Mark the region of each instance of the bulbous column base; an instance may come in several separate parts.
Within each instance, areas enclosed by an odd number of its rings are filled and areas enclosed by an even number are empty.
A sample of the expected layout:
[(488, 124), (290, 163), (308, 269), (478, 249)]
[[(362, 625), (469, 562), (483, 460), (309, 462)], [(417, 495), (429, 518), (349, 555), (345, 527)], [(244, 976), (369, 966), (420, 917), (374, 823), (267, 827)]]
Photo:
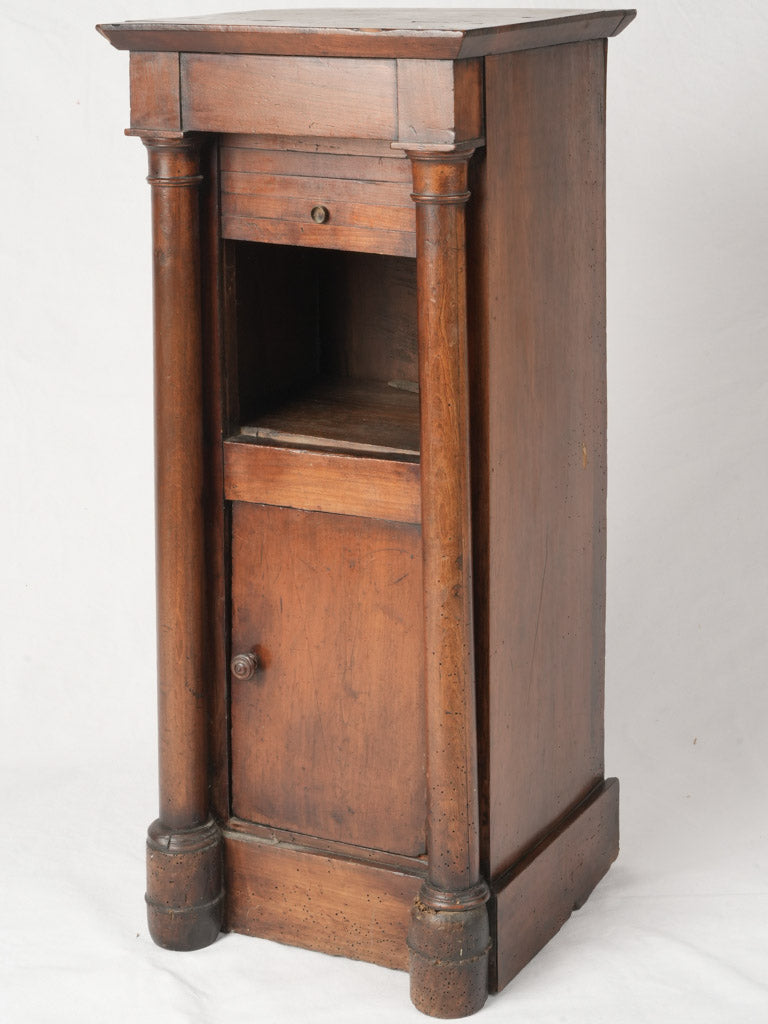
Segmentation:
[(183, 951), (197, 950), (213, 943), (221, 930), (224, 902), (222, 842), (219, 829), (213, 821), (192, 830), (171, 830), (156, 820), (149, 828), (147, 843), (147, 915), (150, 934), (155, 943), (164, 948)]
[(484, 882), (472, 889), (461, 893), (444, 893), (425, 885), (413, 906), (408, 941), (410, 956), (410, 991), (412, 1003), (422, 1012), (436, 1018), (450, 1019), (468, 1016), (481, 1009), (487, 998), (490, 937), (487, 907), (488, 889)]

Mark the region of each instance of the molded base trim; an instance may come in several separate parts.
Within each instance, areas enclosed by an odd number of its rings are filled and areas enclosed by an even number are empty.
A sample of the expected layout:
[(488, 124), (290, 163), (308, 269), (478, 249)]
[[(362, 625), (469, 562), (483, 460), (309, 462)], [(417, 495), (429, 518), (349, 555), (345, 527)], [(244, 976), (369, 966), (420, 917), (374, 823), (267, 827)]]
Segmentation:
[(490, 968), (490, 992), (500, 991), (539, 951), (559, 930), (573, 911), (582, 905), (619, 854), (618, 804), (619, 784), (617, 779), (609, 779), (602, 783), (541, 843), (520, 862), (493, 883), (489, 911), (494, 948)]
[[(430, 1015), (448, 1017), (471, 1013), (482, 1006), (486, 991), (499, 992), (558, 931), (574, 910), (583, 904), (618, 854), (618, 780), (612, 778), (600, 784), (550, 835), (513, 868), (493, 883), (487, 909), (490, 926), (491, 953), (481, 935), (486, 905), (456, 910), (435, 908), (419, 901), (424, 878), (395, 868), (227, 830), (223, 834), (227, 899), (225, 929), (411, 972), (412, 997), (419, 1008)], [(478, 941), (456, 947), (459, 956), (448, 955), (444, 940), (457, 926)], [(447, 998), (436, 999), (442, 990)]]
[(406, 944), (411, 908), (423, 882), (421, 875), (409, 874), (396, 869), (290, 845), (224, 831), (227, 901), (225, 929), (398, 969), (408, 969), (408, 949)]

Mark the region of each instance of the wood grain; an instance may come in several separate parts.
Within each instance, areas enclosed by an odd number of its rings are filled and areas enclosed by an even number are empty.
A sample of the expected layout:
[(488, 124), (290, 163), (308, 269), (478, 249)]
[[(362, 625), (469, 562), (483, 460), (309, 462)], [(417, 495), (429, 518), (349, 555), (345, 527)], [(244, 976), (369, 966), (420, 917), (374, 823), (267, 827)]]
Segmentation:
[(253, 420), (241, 425), (241, 434), (265, 441), (291, 444), (295, 447), (311, 447), (385, 456), (419, 458), (419, 394), (389, 384), (333, 377), (324, 377), (315, 382), (300, 394), (263, 413)]
[(179, 131), (181, 127), (181, 107), (179, 85), (179, 55), (175, 53), (144, 53), (130, 53), (130, 94), (131, 116), (130, 123), (132, 129)]
[(279, 843), (312, 853), (373, 864), (383, 868), (391, 868), (399, 872), (425, 877), (427, 867), (425, 853), (415, 857), (378, 850), (312, 836), (272, 826), (260, 825), (230, 816), (226, 824), (226, 829), (245, 837), (273, 844)]
[[(184, 53), (181, 59), (183, 129), (213, 132), (248, 132), (337, 137), (395, 138), (396, 80), (394, 62), (302, 57), (203, 55)], [(230, 102), (233, 95), (238, 97), (237, 105)]]
[[(222, 198), (222, 216), (233, 220), (241, 218), (252, 221), (273, 220), (296, 226), (316, 228), (311, 211), (318, 206), (325, 207), (326, 214), (325, 228), (365, 229), (377, 237), (370, 247), (375, 251), (379, 239), (393, 232), (402, 234), (415, 233), (413, 206), (377, 205), (376, 187), (369, 187), (369, 197), (356, 202), (337, 197), (338, 189), (325, 185), (324, 179), (308, 179), (310, 188), (296, 191), (309, 191), (308, 196), (286, 194), (282, 195), (258, 191), (260, 181), (248, 182), (254, 191), (242, 192), (242, 183), (228, 182)], [(322, 240), (323, 232), (318, 226), (316, 236)]]
[(424, 717), (421, 627), (421, 540), (418, 526), (237, 503), (233, 507), (232, 653), (256, 650), (261, 667), (253, 681), (232, 683), (232, 806), (237, 817), (311, 835), (409, 855), (419, 855), (425, 850), (426, 790), (423, 744)]
[(558, 931), (574, 911), (582, 905), (618, 855), (618, 780), (610, 779), (596, 787), (589, 796), (541, 845), (495, 884), (491, 915), (493, 925), (497, 930), (491, 976), (491, 991), (499, 991), (529, 962)]
[(311, 151), (294, 152), (287, 149), (262, 148), (249, 145), (250, 139), (226, 137), (220, 146), (222, 171), (272, 175), (293, 175), (309, 178), (321, 178), (339, 180), (354, 180), (366, 182), (401, 182), (405, 187), (405, 198), (410, 200), (411, 176), (409, 163), (403, 156), (387, 147), (383, 155), (354, 155), (317, 150), (323, 143), (317, 140), (311, 142)]
[[(482, 55), (488, 56), (498, 54), (525, 51), (577, 42), (604, 39), (618, 35), (635, 16), (635, 10), (563, 12), (558, 10), (547, 12), (537, 10), (528, 15), (527, 22), (495, 27), (489, 31), (467, 32), (460, 51), (460, 56), (466, 58)], [(521, 10), (520, 15), (526, 17)]]
[(469, 162), (474, 146), (463, 146), (450, 152), (410, 151), (417, 216), (417, 252), (419, 368), (421, 397), (421, 436), (424, 629), (426, 684), (426, 742), (428, 785), (428, 877), (413, 908), (408, 936), (411, 1000), (421, 1011), (437, 1017), (466, 1016), (479, 1010), (486, 1001), (490, 936), (486, 902), (490, 892), (480, 873), (477, 745), (472, 604), (472, 541), (469, 442), (465, 219)]
[(160, 819), (168, 828), (188, 829), (203, 825), (208, 817), (207, 708), (204, 635), (206, 582), (203, 515), (203, 449), (201, 295), (199, 233), (200, 150), (198, 140), (168, 141), (151, 137), (145, 138), (149, 159), (152, 200), (154, 264), (155, 448)]
[(414, 60), (398, 60), (397, 65), (398, 89), (398, 139), (400, 143), (452, 143), (481, 138), (483, 130), (483, 93), (482, 60), (477, 59), (460, 61)]
[[(281, 223), (292, 233), (296, 225), (306, 228), (322, 243), (330, 228), (338, 235), (340, 227), (359, 235), (359, 228), (371, 231), (371, 250), (376, 251), (392, 232), (403, 234), (415, 233), (415, 217), (408, 183), (369, 181), (290, 174), (259, 173), (225, 170), (222, 174), (222, 215), (226, 220), (240, 218), (253, 222), (267, 219), (281, 222), (272, 226), (271, 238), (278, 242)], [(313, 221), (312, 211), (317, 205), (325, 208), (327, 221), (319, 226)]]
[(320, 287), (323, 303), (321, 310), (321, 333), (324, 340), (321, 367), (322, 373), (387, 383), (393, 381), (417, 383), (418, 377), (416, 259), (339, 253), (325, 260), (325, 271), (320, 274)]
[[(320, 136), (309, 137), (305, 136), (272, 134), (264, 135), (257, 133), (240, 134), (235, 133), (225, 136), (224, 145), (239, 149), (278, 150), (287, 158), (300, 154), (316, 154), (321, 157), (326, 156), (341, 156), (345, 158), (352, 157), (363, 157), (386, 161), (405, 160), (405, 166), (410, 174), (409, 165), (404, 153), (393, 150), (390, 140), (359, 138), (332, 138)], [(368, 175), (354, 175), (364, 177)]]
[(233, 441), (227, 441), (224, 447), (225, 496), (231, 501), (245, 501), (315, 511), (415, 523), (420, 522), (421, 512), (418, 463), (370, 458), (318, 451), (310, 451)]
[[(415, 217), (410, 195), (410, 183), (406, 180), (359, 180), (350, 177), (349, 164), (358, 170), (376, 173), (380, 164), (400, 164), (395, 160), (304, 153), (264, 159), (260, 150), (224, 146), (222, 178), (222, 232), (224, 236), (244, 240), (400, 255), (415, 253)], [(322, 225), (313, 222), (312, 209), (318, 206), (325, 207), (327, 219)], [(336, 173), (334, 177), (298, 173), (300, 168)]]
[(231, 247), (234, 282), (229, 304), (232, 313), (231, 334), (235, 337), (238, 367), (236, 376), (240, 410), (237, 422), (246, 424), (282, 402), (300, 396), (320, 375), (387, 382), (418, 380), (416, 325), (416, 267), (414, 259), (386, 255), (345, 252), (315, 251), (307, 247), (238, 244)]
[(404, 208), (410, 215), (411, 229), (413, 221), (413, 204), (410, 198), (411, 187), (409, 182), (396, 182), (369, 180), (356, 180), (338, 177), (304, 176), (283, 173), (273, 174), (223, 170), (221, 185), (224, 193), (248, 196), (256, 198), (304, 199), (306, 208), (317, 203), (370, 205), (377, 208), (387, 207)]
[(413, 257), (417, 249), (413, 231), (402, 232), (350, 225), (338, 225), (332, 222), (317, 225), (309, 218), (305, 221), (278, 220), (267, 218), (253, 218), (228, 214), (222, 217), (222, 237), (236, 240), (357, 252)]
[(470, 11), (269, 12), (99, 27), (116, 46), (131, 49), (131, 129), (148, 143), (153, 201), (156, 414), (160, 820), (149, 831), (147, 901), (151, 936), (163, 947), (192, 949), (214, 941), (226, 910), (231, 929), (410, 969), (414, 1005), (438, 1017), (470, 1014), (520, 970), (589, 893), (617, 854), (618, 786), (603, 780), (605, 569), (605, 38), (622, 30), (635, 12)]
[(163, 947), (182, 950), (199, 949), (212, 943), (220, 930), (223, 910), (221, 834), (209, 815), (208, 718), (210, 707), (207, 637), (208, 589), (204, 519), (206, 419), (203, 402), (200, 230), (201, 157), (199, 139), (170, 140), (149, 135), (143, 138), (148, 151), (152, 206), (154, 319), (158, 718), (159, 819), (150, 826), (147, 843), (147, 919), (152, 940)]
[(552, 45), (616, 35), (634, 18), (634, 10), (595, 11), (459, 9), (455, 10), (418, 9), (249, 12), (172, 21), (129, 22), (96, 26), (117, 48), (136, 50), (168, 50), (211, 53), (221, 52), (352, 57), (454, 59)]
[(486, 59), (487, 145), (480, 203), (473, 207), (472, 239), (473, 405), (474, 511), (479, 574), (475, 587), (478, 663), (487, 674), (480, 685), (486, 764), (483, 789), (486, 870), (494, 878), (541, 838), (566, 809), (581, 801), (603, 775), (605, 472), (604, 47), (600, 41)]
[(225, 836), (226, 885), (228, 896), (226, 927), (230, 930), (404, 970), (408, 965), (406, 938), (410, 910), (421, 883), (420, 877), (363, 863), (295, 849), (288, 845), (265, 844), (228, 832)]
[(417, 214), (417, 246), (419, 367), (421, 396), (421, 469), (427, 707), (427, 739), (430, 829), (429, 880), (434, 889), (449, 891), (469, 889), (479, 882), (479, 848), (472, 593), (466, 295), (465, 210), (469, 152), (412, 156)]

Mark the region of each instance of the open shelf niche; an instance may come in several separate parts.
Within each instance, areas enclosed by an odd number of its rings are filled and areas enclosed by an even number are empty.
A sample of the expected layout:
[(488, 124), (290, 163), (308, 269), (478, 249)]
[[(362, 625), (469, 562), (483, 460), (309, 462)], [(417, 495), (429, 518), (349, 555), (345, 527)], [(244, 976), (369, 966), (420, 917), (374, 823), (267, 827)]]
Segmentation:
[(416, 328), (416, 267), (414, 258), (244, 242), (230, 243), (235, 300), (236, 404), (236, 440), (254, 444), (340, 452), (404, 461), (419, 461), (418, 354)]

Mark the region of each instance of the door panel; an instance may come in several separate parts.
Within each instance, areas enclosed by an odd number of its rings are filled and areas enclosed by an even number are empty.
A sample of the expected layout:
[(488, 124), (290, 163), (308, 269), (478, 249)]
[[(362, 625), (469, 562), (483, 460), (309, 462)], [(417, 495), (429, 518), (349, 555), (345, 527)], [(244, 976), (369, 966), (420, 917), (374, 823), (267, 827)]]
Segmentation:
[(256, 652), (259, 666), (251, 680), (232, 679), (231, 715), (233, 811), (239, 818), (310, 835), (408, 855), (424, 853), (426, 808), (422, 647), (421, 539), (419, 526), (237, 502), (233, 504), (232, 654)]

